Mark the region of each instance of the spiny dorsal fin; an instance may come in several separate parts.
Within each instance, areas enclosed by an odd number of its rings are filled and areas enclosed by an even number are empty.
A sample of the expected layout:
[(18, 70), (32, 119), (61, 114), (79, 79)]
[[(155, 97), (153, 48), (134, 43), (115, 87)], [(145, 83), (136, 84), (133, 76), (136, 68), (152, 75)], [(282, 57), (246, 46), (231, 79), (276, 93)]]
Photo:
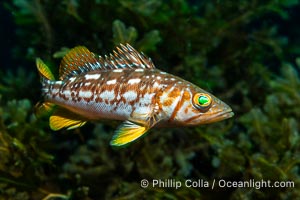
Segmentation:
[(64, 57), (61, 63), (59, 72), (60, 76), (60, 80), (63, 80), (71, 76), (74, 76), (79, 74), (88, 72), (96, 70), (101, 70), (124, 69), (130, 69), (145, 68), (149, 69), (151, 68), (156, 68), (150, 58), (146, 57), (143, 53), (140, 53), (133, 48), (133, 47), (128, 44), (124, 45), (120, 44), (120, 47), (117, 47), (113, 52), (113, 54), (109, 54), (109, 56), (105, 55), (104, 57), (100, 56), (97, 58), (94, 53), (90, 52), (86, 47), (80, 46), (71, 49), (69, 53)]
[(93, 53), (89, 51), (86, 47), (82, 46), (79, 46), (72, 49), (64, 56), (62, 61), (60, 65), (59, 74), (60, 80), (63, 80), (69, 77), (69, 76), (73, 76), (81, 73), (98, 69), (100, 64)]
[(126, 46), (120, 43), (120, 47), (116, 47), (117, 51), (113, 51), (113, 53), (108, 56), (100, 57), (100, 63), (102, 68), (109, 69), (117, 69), (134, 68), (132, 69), (141, 68), (146, 68), (150, 69), (151, 68), (155, 68), (155, 67), (151, 59), (146, 56), (142, 53), (140, 53), (127, 43)]

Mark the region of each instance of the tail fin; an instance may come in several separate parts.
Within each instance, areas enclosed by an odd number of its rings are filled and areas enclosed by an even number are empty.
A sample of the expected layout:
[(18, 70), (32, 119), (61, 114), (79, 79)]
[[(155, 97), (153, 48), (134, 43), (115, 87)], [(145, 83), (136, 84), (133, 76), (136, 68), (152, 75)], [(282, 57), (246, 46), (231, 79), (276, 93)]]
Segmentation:
[[(46, 92), (47, 90), (47, 86), (51, 81), (55, 81), (54, 75), (52, 73), (48, 67), (41, 59), (37, 58), (36, 60), (36, 64), (38, 71), (40, 75), (41, 81), (43, 88), (43, 92)], [(38, 102), (35, 107), (35, 114), (38, 118), (39, 117), (45, 114), (48, 114), (52, 112), (55, 105), (53, 103), (45, 102)]]
[(38, 70), (41, 77), (41, 81), (42, 83), (46, 80), (53, 80), (51, 81), (55, 80), (54, 76), (51, 71), (45, 63), (39, 58), (37, 58), (36, 61), (36, 65)]
[(52, 114), (54, 110), (55, 106), (55, 104), (47, 102), (39, 102), (35, 105), (34, 109), (34, 112), (35, 116), (40, 117), (44, 116), (48, 116)]

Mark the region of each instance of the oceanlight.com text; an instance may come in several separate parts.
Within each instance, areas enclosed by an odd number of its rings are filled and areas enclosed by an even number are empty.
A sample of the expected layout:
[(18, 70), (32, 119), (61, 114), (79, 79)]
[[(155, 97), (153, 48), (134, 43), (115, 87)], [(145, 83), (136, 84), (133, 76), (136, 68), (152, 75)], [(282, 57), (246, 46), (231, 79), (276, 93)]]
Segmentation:
[(182, 187), (203, 188), (209, 188), (214, 189), (215, 187), (224, 188), (253, 188), (257, 189), (266, 188), (282, 188), (289, 187), (294, 188), (296, 184), (292, 181), (282, 181), (260, 180), (256, 180), (252, 179), (244, 181), (230, 181), (222, 179), (217, 180), (215, 178), (211, 181), (200, 179), (195, 180), (191, 179), (184, 180), (168, 179), (154, 179), (150, 180), (144, 179), (140, 182), (142, 188), (153, 187), (153, 188), (157, 187), (158, 188), (173, 188), (178, 189)]
[(249, 188), (249, 187), (257, 189), (266, 188), (275, 188), (294, 187), (294, 182), (292, 181), (275, 181), (273, 182), (269, 180), (262, 180), (256, 181), (258, 180), (251, 179), (247, 181), (227, 181), (222, 179), (218, 181), (218, 185), (219, 187), (238, 188)]

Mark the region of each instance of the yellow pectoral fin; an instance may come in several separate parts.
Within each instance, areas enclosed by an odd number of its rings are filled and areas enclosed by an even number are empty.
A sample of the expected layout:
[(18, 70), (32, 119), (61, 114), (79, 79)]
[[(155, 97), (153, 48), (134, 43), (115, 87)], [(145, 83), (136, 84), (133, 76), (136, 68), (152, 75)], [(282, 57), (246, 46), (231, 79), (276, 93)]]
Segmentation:
[(113, 146), (120, 146), (125, 145), (137, 139), (147, 132), (149, 128), (146, 127), (141, 125), (136, 124), (130, 121), (125, 121), (116, 131), (110, 143)]
[(63, 128), (67, 128), (67, 130), (77, 128), (82, 126), (87, 122), (79, 116), (64, 109), (59, 108), (52, 114), (54, 115), (50, 116), (50, 128), (55, 131), (59, 130)]

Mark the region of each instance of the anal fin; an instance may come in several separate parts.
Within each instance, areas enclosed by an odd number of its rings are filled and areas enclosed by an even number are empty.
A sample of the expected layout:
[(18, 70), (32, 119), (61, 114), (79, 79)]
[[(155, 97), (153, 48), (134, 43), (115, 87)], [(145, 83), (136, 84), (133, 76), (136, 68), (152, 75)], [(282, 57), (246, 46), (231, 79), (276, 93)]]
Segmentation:
[(63, 128), (67, 128), (67, 130), (73, 129), (76, 128), (83, 126), (86, 122), (87, 121), (80, 116), (65, 109), (61, 108), (57, 108), (54, 112), (50, 117), (50, 128), (55, 131)]
[(110, 143), (113, 146), (122, 146), (127, 144), (137, 139), (147, 132), (149, 129), (149, 127), (137, 124), (128, 120), (124, 122), (120, 125), (120, 126), (116, 131)]

